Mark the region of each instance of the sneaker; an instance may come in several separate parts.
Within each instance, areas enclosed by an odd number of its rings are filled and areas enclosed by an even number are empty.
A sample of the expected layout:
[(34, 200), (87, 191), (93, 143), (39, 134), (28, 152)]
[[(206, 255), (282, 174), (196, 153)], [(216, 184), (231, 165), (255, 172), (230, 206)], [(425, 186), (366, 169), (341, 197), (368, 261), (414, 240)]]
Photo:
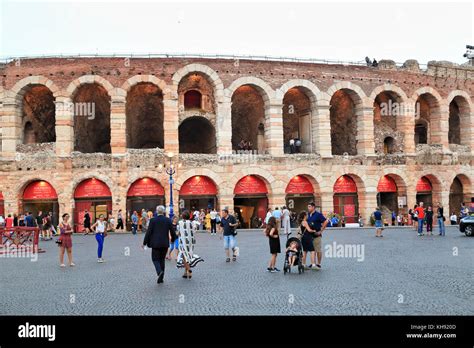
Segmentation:
[(280, 272), (280, 270), (279, 269), (275, 267), (274, 270), (276, 272)]
[(320, 264), (316, 264), (315, 267), (315, 269), (319, 270), (323, 269), (322, 268)]
[(226, 262), (230, 262), (230, 258), (228, 258), (227, 257)]
[(312, 268), (316, 265), (310, 264), (310, 265), (306, 267), (309, 269), (314, 269)]
[(275, 273), (278, 271), (275, 269), (271, 269), (270, 273)]
[(272, 268), (268, 267), (267, 270), (267, 272), (271, 272), (272, 270)]
[(67, 266), (65, 264), (61, 264), (60, 267), (62, 267), (62, 268)]
[(418, 236), (422, 236), (423, 234), (418, 233)]
[(72, 263), (71, 262), (70, 267), (74, 267), (75, 265), (76, 264)]
[(103, 259), (99, 258), (98, 261), (98, 263), (102, 263), (105, 261)]

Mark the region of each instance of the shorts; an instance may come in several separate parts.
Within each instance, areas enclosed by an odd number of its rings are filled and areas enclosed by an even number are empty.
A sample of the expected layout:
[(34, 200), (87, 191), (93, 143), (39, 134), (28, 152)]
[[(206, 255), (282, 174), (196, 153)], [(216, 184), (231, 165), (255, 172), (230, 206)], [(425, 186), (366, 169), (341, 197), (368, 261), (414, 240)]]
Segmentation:
[(313, 242), (314, 250), (317, 252), (321, 252), (322, 250), (322, 237), (321, 236), (313, 238)]
[(178, 250), (179, 244), (179, 238), (178, 238), (173, 242), (171, 243), (170, 241), (170, 251), (173, 251), (174, 249)]
[(383, 226), (382, 220), (375, 220), (375, 227), (378, 228), (382, 228)]
[(236, 240), (235, 236), (232, 235), (228, 235), (223, 237), (224, 239), (224, 249), (234, 249), (236, 246)]
[(303, 251), (308, 252), (313, 252), (314, 250), (313, 238), (311, 234), (307, 232), (306, 231), (303, 235), (302, 240), (302, 245)]

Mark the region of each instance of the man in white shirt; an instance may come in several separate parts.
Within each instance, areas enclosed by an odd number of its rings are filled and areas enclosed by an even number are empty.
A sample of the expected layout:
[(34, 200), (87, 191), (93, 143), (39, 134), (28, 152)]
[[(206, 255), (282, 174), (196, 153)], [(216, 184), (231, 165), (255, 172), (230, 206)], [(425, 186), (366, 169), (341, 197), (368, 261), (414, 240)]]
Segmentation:
[(218, 212), (213, 208), (210, 213), (211, 225), (211, 235), (216, 235), (216, 231), (217, 219)]
[(290, 216), (290, 212), (285, 205), (284, 207), (283, 205), (282, 212), (282, 229), (284, 234), (288, 236), (291, 234)]

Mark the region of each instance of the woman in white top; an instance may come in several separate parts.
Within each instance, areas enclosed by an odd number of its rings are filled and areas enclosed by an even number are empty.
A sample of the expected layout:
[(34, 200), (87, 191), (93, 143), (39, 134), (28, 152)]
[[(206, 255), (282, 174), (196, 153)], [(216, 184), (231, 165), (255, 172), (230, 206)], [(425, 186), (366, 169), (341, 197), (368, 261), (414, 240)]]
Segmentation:
[(104, 239), (107, 235), (106, 228), (107, 223), (106, 222), (103, 215), (100, 215), (98, 220), (93, 224), (91, 228), (95, 233), (96, 239), (98, 243), (98, 261), (99, 263), (103, 263), (104, 261), (102, 257), (104, 241)]
[(188, 211), (184, 211), (182, 215), (182, 220), (178, 223), (179, 241), (179, 253), (177, 261), (177, 268), (185, 268), (185, 272), (183, 278), (191, 279), (192, 275), (191, 269), (199, 262), (204, 261), (196, 254), (194, 254), (194, 247), (196, 243), (194, 232), (190, 218), (190, 214)]

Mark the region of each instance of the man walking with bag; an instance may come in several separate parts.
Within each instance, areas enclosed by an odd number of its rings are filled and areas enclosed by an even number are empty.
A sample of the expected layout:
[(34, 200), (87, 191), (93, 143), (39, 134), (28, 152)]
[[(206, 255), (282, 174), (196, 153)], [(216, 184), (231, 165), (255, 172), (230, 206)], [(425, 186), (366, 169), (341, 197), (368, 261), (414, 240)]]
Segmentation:
[(232, 260), (236, 261), (238, 254), (238, 248), (236, 245), (236, 237), (237, 233), (235, 230), (235, 228), (238, 224), (234, 216), (230, 215), (228, 209), (222, 209), (222, 216), (220, 220), (221, 229), (223, 230), (224, 246), (226, 253), (227, 259), (226, 257), (226, 262), (230, 262), (230, 250), (232, 250)]

